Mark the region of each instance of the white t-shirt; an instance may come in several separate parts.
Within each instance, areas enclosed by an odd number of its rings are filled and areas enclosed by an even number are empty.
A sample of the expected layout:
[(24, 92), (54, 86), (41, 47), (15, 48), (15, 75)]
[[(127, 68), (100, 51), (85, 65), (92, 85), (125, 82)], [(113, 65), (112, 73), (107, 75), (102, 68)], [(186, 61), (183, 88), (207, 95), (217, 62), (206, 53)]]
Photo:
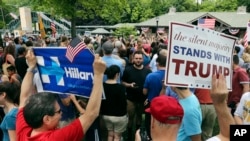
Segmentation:
[(234, 115), (239, 117), (243, 119), (243, 123), (244, 125), (248, 124), (249, 126), (250, 122), (250, 113), (247, 111), (250, 111), (250, 92), (247, 92), (243, 94), (240, 100), (240, 102), (237, 107), (235, 112)]
[(212, 137), (206, 140), (207, 141), (221, 141), (220, 138), (217, 137), (217, 136), (213, 136), (215, 137)]

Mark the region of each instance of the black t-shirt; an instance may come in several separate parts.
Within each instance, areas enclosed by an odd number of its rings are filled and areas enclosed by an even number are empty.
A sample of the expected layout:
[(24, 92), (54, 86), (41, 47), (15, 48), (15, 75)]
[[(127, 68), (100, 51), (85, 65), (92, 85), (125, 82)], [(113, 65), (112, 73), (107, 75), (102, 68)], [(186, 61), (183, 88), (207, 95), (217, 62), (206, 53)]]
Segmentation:
[(150, 72), (151, 74), (151, 70), (145, 67), (144, 66), (142, 70), (136, 69), (133, 65), (131, 66), (127, 66), (129, 67), (125, 68), (122, 78), (122, 81), (129, 83), (135, 82), (138, 87), (139, 88), (133, 88), (127, 87), (126, 89), (127, 95), (127, 99), (134, 102), (144, 102), (147, 96), (143, 94), (143, 87), (146, 77)]
[(21, 79), (23, 79), (26, 73), (28, 66), (26, 62), (26, 58), (24, 57), (17, 57), (15, 60), (15, 66), (18, 74), (20, 75)]
[(105, 100), (102, 100), (101, 107), (101, 111), (100, 111), (102, 115), (117, 116), (122, 116), (126, 115), (127, 111), (126, 106), (127, 108), (127, 105), (125, 93), (125, 87), (121, 84), (111, 84), (103, 83), (104, 90), (106, 98)]

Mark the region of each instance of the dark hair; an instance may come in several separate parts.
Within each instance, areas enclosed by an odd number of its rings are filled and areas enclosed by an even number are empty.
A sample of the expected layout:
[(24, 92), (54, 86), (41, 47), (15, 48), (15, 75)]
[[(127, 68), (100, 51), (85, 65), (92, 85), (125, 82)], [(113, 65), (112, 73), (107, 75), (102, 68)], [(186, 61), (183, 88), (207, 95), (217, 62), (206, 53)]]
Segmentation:
[(41, 92), (43, 93), (39, 93), (31, 95), (27, 101), (27, 102), (23, 110), (23, 112), (24, 118), (28, 125), (33, 128), (35, 129), (41, 127), (43, 124), (43, 117), (46, 115), (53, 116), (55, 113), (55, 107), (54, 107), (56, 100), (56, 95), (51, 93)]
[(19, 37), (16, 37), (14, 40), (15, 45), (16, 44), (19, 44)]
[(136, 54), (141, 54), (143, 56), (144, 55), (142, 51), (135, 51), (133, 54), (133, 58), (135, 55)]
[(0, 85), (0, 93), (5, 92), (6, 94), (6, 98), (5, 96), (6, 100), (8, 100), (10, 102), (17, 104), (19, 104), (20, 87), (20, 84), (16, 82), (3, 81), (5, 82), (1, 82)]
[(63, 42), (68, 41), (68, 40), (67, 36), (61, 36), (61, 42)]
[(25, 47), (22, 47), (18, 48), (18, 55), (21, 55), (25, 53), (26, 52), (26, 48)]
[(4, 49), (4, 53), (3, 58), (4, 56), (3, 60), (5, 63), (5, 61), (7, 54), (11, 54), (14, 58), (15, 56), (15, 45), (12, 43), (11, 43), (6, 47)]
[(91, 42), (91, 38), (87, 37), (85, 37), (84, 42), (85, 44), (89, 44)]
[(239, 46), (235, 46), (234, 50), (235, 50), (237, 54), (239, 53), (241, 49), (240, 48)]
[(233, 63), (237, 65), (239, 64), (239, 59), (238, 55), (233, 55)]
[(159, 46), (159, 48), (163, 49), (167, 49), (167, 45), (165, 43), (161, 43), (157, 46)]
[(120, 73), (120, 69), (119, 66), (115, 65), (112, 65), (105, 70), (105, 74), (106, 74), (108, 79), (114, 79), (115, 75), (118, 73)]
[(166, 66), (167, 56), (163, 55), (159, 53), (158, 58), (157, 56), (156, 62), (157, 62), (159, 66), (165, 67)]
[(16, 69), (15, 66), (11, 65), (8, 67), (7, 66), (7, 70), (10, 71), (14, 71), (15, 73)]
[(124, 48), (120, 48), (118, 51), (120, 57), (126, 57), (127, 55), (127, 50)]
[(32, 47), (33, 46), (33, 42), (31, 41), (26, 41), (25, 44), (27, 47)]

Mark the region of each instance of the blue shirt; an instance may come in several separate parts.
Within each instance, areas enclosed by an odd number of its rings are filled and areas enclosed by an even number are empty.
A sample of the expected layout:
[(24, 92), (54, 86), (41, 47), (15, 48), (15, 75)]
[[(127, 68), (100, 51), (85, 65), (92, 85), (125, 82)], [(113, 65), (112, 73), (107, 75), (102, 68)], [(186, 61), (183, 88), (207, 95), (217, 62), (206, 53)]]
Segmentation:
[(162, 88), (162, 80), (164, 79), (165, 71), (166, 70), (158, 70), (158, 71), (148, 74), (145, 81), (144, 86), (148, 91), (147, 96), (148, 100), (151, 101), (154, 97), (159, 96), (160, 92)]
[(16, 116), (18, 112), (18, 108), (13, 108), (10, 112), (5, 115), (2, 122), (0, 126), (3, 132), (3, 140), (1, 141), (8, 141), (10, 140), (8, 132), (8, 130), (15, 130), (16, 128)]
[[(118, 59), (111, 56), (105, 56), (105, 54), (102, 58), (102, 59), (106, 64), (107, 67), (110, 67), (111, 65), (115, 65), (119, 66), (120, 70), (120, 76), (121, 78), (124, 70), (124, 68), (121, 60)], [(103, 82), (105, 82), (107, 80), (107, 76), (105, 75), (104, 74)], [(118, 80), (119, 84), (120, 82), (120, 77)]]
[(58, 103), (60, 106), (62, 113), (61, 121), (71, 120), (74, 119), (76, 114), (74, 106), (72, 102), (69, 102), (71, 103), (67, 106), (66, 106), (62, 103), (61, 99), (64, 99), (68, 97), (70, 95), (64, 94), (58, 94), (58, 100), (57, 98)]
[(184, 111), (184, 116), (182, 121), (181, 126), (178, 132), (177, 139), (177, 141), (191, 141), (191, 140), (190, 136), (194, 135), (201, 134), (202, 130), (201, 132), (202, 115), (199, 101), (198, 100), (194, 94), (193, 94), (183, 99), (178, 100), (181, 105)]
[[(170, 96), (178, 100), (179, 99), (177, 94), (172, 90), (170, 86), (169, 85), (166, 89), (166, 95), (169, 96)], [(192, 93), (194, 93), (195, 89), (196, 88), (189, 88)]]

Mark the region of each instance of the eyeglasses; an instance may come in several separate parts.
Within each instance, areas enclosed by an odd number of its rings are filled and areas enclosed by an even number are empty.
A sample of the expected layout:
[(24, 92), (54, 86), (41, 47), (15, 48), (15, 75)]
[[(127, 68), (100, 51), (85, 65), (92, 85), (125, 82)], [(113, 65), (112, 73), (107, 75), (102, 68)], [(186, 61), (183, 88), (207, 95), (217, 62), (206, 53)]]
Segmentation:
[(59, 110), (54, 112), (55, 113), (61, 114), (60, 113), (62, 112), (60, 108)]

